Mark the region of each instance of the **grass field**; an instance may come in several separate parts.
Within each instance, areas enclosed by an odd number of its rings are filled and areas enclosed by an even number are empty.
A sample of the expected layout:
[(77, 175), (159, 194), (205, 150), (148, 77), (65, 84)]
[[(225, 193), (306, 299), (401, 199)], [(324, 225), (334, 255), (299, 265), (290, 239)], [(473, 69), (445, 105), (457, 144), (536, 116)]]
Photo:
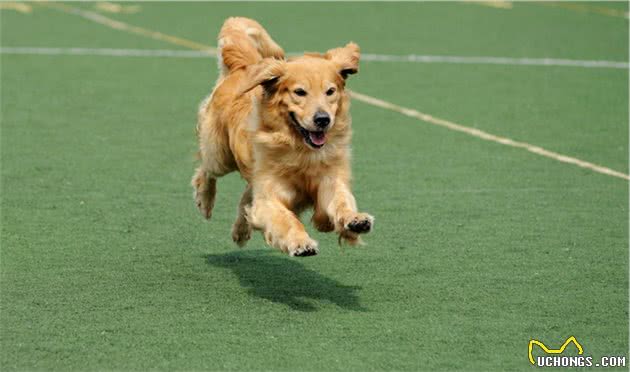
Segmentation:
[[(360, 208), (376, 216), (376, 228), (363, 248), (338, 248), (336, 236), (312, 232), (322, 248), (319, 256), (295, 260), (265, 246), (258, 233), (242, 251), (231, 243), (230, 228), (244, 182), (235, 174), (221, 179), (212, 222), (205, 222), (194, 207), (189, 183), (194, 167), (196, 107), (218, 77), (215, 58), (144, 57), (38, 52), (11, 52), (8, 48), (91, 48), (188, 50), (183, 40), (212, 45), (223, 20), (232, 14), (257, 18), (287, 51), (324, 50), (355, 40), (366, 54), (472, 56), (628, 61), (628, 32), (627, 3), (514, 3), (503, 9), (476, 3), (141, 3), (135, 12), (107, 12), (95, 3), (67, 3), (76, 10), (25, 3), (30, 10), (1, 9), (1, 247), (0, 370), (528, 370), (527, 344), (531, 338), (557, 348), (572, 334), (581, 342), (586, 356), (628, 355), (628, 181), (448, 129), (355, 100), (353, 156), (354, 189)], [(628, 174), (628, 69), (476, 63), (426, 63), (365, 60), (349, 84), (352, 90), (469, 127), (527, 143)], [(76, 11), (81, 9), (148, 30), (178, 37), (179, 42), (115, 27)]]

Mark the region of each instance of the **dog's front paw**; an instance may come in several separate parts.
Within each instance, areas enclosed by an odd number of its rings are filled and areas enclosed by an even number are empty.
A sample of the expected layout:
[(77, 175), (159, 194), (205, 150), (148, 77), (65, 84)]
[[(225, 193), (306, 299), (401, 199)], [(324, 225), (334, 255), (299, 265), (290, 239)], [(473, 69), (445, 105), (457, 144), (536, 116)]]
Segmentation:
[(370, 232), (374, 225), (374, 217), (366, 213), (357, 213), (346, 220), (344, 224), (344, 230), (359, 234), (366, 233)]
[(286, 247), (286, 252), (291, 256), (305, 257), (317, 255), (319, 253), (318, 244), (317, 242), (307, 237), (306, 238), (289, 241)]

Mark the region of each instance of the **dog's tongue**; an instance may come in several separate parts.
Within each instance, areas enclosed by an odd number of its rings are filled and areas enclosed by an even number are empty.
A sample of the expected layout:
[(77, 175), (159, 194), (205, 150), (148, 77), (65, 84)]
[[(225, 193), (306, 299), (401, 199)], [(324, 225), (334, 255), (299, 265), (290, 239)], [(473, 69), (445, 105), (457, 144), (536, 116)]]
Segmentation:
[(323, 145), (326, 141), (326, 137), (324, 132), (311, 132), (313, 131), (309, 132), (309, 136), (312, 143), (318, 146), (319, 146)]

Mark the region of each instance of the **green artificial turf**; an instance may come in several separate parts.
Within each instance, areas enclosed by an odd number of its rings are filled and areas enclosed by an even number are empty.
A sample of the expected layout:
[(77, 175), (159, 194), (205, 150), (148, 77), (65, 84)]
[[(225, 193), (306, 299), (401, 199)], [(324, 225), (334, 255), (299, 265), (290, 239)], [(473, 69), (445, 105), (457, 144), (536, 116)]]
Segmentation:
[[(532, 337), (556, 348), (573, 334), (591, 356), (628, 355), (628, 182), (523, 151), (485, 141), (359, 102), (353, 102), (354, 133), (353, 154), (354, 189), (360, 208), (376, 216), (376, 228), (363, 248), (338, 248), (336, 235), (311, 232), (320, 243), (321, 255), (304, 259), (290, 258), (265, 246), (258, 233), (243, 250), (235, 247), (229, 235), (243, 183), (235, 173), (220, 180), (212, 222), (203, 221), (193, 204), (189, 183), (194, 167), (196, 106), (217, 79), (215, 59), (23, 55), (1, 54), (1, 133), (0, 370), (530, 370), (526, 346)], [(256, 17), (288, 51), (323, 50), (354, 40), (368, 53), (628, 60), (628, 19), (530, 3), (516, 3), (512, 9), (497, 9), (477, 4), (447, 3), (142, 3), (138, 14), (103, 14), (145, 28), (212, 45), (223, 19), (234, 14)], [(449, 120), (536, 145), (628, 173), (628, 71), (623, 69), (365, 62), (348, 85), (358, 91)], [(57, 10), (36, 6), (30, 14), (0, 10), (1, 46), (178, 49), (182, 47), (117, 30)], [(625, 3), (595, 4), (628, 11)], [(72, 5), (93, 10), (93, 2)]]

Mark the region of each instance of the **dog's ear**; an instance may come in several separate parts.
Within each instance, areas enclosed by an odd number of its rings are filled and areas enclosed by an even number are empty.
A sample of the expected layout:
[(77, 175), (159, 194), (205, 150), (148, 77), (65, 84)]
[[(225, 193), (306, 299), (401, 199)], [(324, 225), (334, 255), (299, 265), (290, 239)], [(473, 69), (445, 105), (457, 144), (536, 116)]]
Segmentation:
[(357, 73), (359, 68), (360, 50), (359, 46), (351, 41), (345, 47), (328, 50), (324, 56), (327, 59), (332, 61), (337, 65), (339, 74), (345, 79), (351, 74)]
[(247, 69), (247, 75), (242, 84), (239, 95), (245, 94), (259, 85), (262, 85), (266, 91), (271, 91), (280, 78), (286, 73), (286, 62), (281, 60), (269, 58), (265, 58), (254, 65), (250, 65)]

